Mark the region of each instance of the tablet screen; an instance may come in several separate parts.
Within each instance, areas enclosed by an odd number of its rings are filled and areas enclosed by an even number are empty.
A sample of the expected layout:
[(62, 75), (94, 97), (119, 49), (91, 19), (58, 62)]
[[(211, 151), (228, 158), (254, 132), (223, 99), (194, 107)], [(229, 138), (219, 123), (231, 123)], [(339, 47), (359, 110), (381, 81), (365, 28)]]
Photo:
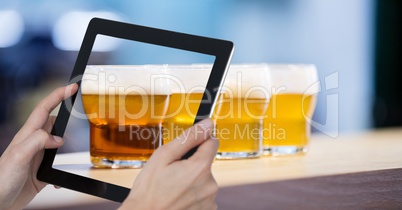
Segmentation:
[(155, 149), (173, 139), (187, 128), (193, 124), (208, 80), (215, 57), (213, 56), (127, 40), (119, 40), (115, 38), (99, 35), (95, 41), (94, 48), (101, 49), (103, 44), (112, 43), (119, 44), (115, 51), (107, 52), (92, 51), (84, 74), (73, 79), (74, 82), (82, 82), (71, 112), (64, 135), (65, 143), (58, 151), (53, 164), (53, 168), (125, 187), (131, 187), (135, 177)]

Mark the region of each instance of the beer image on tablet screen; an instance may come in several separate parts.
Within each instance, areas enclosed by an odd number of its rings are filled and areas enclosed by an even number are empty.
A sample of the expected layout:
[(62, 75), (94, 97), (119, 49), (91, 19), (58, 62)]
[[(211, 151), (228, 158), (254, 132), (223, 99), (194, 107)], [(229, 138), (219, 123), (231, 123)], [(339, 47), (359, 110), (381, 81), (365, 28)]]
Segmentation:
[(167, 111), (163, 125), (163, 144), (166, 144), (178, 136), (185, 130), (193, 125), (197, 112), (199, 108), (212, 67), (212, 65), (203, 65), (175, 65), (169, 66), (167, 72), (168, 78), (172, 87), (172, 94), (169, 101), (168, 111)]
[(261, 156), (262, 152), (262, 133), (263, 119), (267, 109), (270, 97), (269, 89), (270, 85), (270, 76), (266, 64), (259, 64), (241, 65), (239, 64), (230, 66), (224, 85), (219, 101), (218, 99), (216, 114), (214, 118), (216, 125), (216, 135), (220, 142), (217, 157), (219, 159), (253, 158)]
[(316, 103), (316, 96), (319, 87), (317, 85), (318, 78), (317, 71), (314, 65), (269, 64), (269, 68), (272, 78), (272, 95), (269, 107), (266, 114), (267, 116), (264, 120), (263, 145), (264, 149), (264, 154), (271, 155), (296, 154), (306, 152), (310, 136), (311, 126), (306, 120), (306, 116), (311, 119), (315, 109)]
[(165, 71), (165, 66), (145, 66), (87, 66), (82, 81), (81, 86), (83, 107), (89, 121), (90, 127), (90, 151), (91, 161), (95, 167), (104, 167), (119, 168), (123, 167), (140, 168), (149, 158), (152, 154), (154, 150), (160, 146), (162, 141), (162, 124), (168, 105), (171, 93), (170, 82), (163, 78)]

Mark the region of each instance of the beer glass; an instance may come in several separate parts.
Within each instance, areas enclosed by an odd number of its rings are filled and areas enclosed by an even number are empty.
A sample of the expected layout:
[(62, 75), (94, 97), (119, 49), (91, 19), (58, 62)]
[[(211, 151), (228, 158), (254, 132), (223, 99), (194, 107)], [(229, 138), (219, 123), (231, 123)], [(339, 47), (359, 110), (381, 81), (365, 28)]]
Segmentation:
[(214, 120), (216, 124), (216, 137), (221, 141), (216, 158), (221, 159), (254, 158), (262, 155), (262, 133), (263, 119), (267, 109), (270, 97), (269, 89), (270, 85), (270, 76), (266, 64), (239, 64), (237, 65), (231, 65), (228, 72), (220, 98), (217, 104), (216, 115), (214, 115)]
[(267, 116), (264, 120), (263, 142), (264, 154), (278, 155), (285, 154), (293, 154), (306, 152), (307, 147), (310, 135), (311, 127), (309, 123), (305, 119), (311, 119), (316, 105), (316, 94), (318, 91), (318, 78), (317, 71), (314, 65), (297, 65), (275, 64), (270, 64), (268, 67), (272, 77), (272, 95), (269, 107), (266, 113)]
[(171, 92), (171, 88), (168, 80), (163, 77), (166, 73), (166, 67), (157, 65), (153, 66), (115, 66), (87, 66), (82, 81), (81, 86), (83, 107), (90, 124), (90, 153), (91, 161), (95, 167), (127, 168), (141, 168), (153, 153), (155, 149), (161, 145), (162, 133), (162, 124), (168, 105)]
[(193, 125), (199, 107), (203, 96), (208, 79), (213, 65), (174, 65), (172, 66), (168, 66), (167, 71), (167, 79), (169, 79), (172, 87), (172, 94), (169, 101), (168, 111), (167, 111), (163, 125), (163, 144), (166, 144), (181, 134), (185, 130)]

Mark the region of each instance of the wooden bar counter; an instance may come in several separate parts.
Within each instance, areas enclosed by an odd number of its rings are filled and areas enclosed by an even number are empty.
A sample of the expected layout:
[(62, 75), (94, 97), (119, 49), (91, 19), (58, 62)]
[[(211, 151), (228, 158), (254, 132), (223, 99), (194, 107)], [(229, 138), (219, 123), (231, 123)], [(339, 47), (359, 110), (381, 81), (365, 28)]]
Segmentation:
[[(375, 130), (352, 134), (341, 134), (336, 139), (320, 134), (313, 134), (308, 152), (304, 155), (268, 157), (245, 160), (216, 160), (213, 164), (213, 173), (221, 189), (217, 198), (219, 209), (359, 209), (402, 209), (402, 128), (394, 128), (390, 129)], [(102, 199), (65, 189), (55, 189), (49, 185), (36, 197), (28, 207), (30, 209), (107, 209), (117, 208), (119, 204)], [(89, 154), (85, 152), (57, 155), (54, 167), (64, 170), (124, 186), (130, 187), (140, 169), (93, 169), (89, 161)]]

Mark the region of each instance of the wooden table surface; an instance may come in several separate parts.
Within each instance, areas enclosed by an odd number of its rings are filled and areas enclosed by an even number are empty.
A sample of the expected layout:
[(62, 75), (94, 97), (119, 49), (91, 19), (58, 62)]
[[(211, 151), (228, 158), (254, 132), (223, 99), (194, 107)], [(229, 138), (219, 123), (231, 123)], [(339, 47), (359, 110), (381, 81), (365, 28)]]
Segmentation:
[[(304, 155), (269, 157), (244, 160), (216, 160), (213, 164), (213, 173), (221, 189), (217, 198), (219, 209), (353, 209), (386, 209), (391, 208), (402, 209), (402, 128), (389, 129), (368, 131), (354, 134), (342, 134), (336, 139), (323, 135), (317, 134), (312, 136), (309, 151)], [(33, 200), (28, 209), (105, 209), (116, 208), (119, 204), (65, 189), (56, 190), (52, 186), (48, 186)], [(57, 155), (54, 166), (60, 169), (124, 186), (130, 187), (140, 169), (93, 169), (89, 161), (89, 154), (85, 152)]]

